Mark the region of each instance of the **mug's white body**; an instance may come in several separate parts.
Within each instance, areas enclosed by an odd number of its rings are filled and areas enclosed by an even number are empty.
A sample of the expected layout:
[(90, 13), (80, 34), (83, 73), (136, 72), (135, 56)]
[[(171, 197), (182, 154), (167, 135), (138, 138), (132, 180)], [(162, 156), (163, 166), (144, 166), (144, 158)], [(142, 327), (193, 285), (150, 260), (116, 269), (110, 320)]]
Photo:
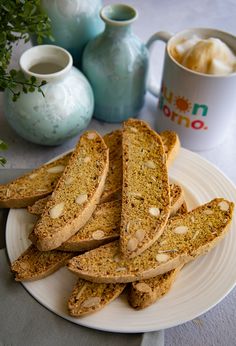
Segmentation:
[(158, 104), (158, 116), (157, 125), (159, 131), (170, 129), (175, 131), (179, 134), (182, 145), (190, 149), (197, 150), (206, 150), (218, 145), (223, 141), (228, 129), (232, 122), (232, 118), (236, 115), (236, 73), (224, 76), (208, 75), (194, 72), (177, 63), (170, 54), (170, 46), (174, 44), (182, 37), (188, 38), (193, 34), (203, 37), (217, 37), (224, 41), (229, 47), (236, 51), (236, 37), (230, 35), (216, 30), (206, 29), (192, 29), (176, 35), (169, 40), (166, 49), (163, 75)]

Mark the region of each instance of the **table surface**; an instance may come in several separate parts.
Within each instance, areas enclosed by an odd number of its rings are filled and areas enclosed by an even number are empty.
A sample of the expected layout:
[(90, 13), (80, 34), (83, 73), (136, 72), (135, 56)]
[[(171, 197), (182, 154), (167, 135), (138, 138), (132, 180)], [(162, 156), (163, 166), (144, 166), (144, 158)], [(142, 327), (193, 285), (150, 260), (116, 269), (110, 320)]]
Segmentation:
[[(134, 25), (134, 32), (145, 42), (155, 31), (166, 30), (172, 32), (176, 32), (188, 27), (209, 27), (216, 28), (236, 34), (236, 0), (230, 0), (193, 0), (189, 1), (185, 0), (178, 1), (174, 0), (163, 1), (159, 0), (149, 0), (143, 1), (139, 0), (125, 1), (139, 10), (139, 18)], [(210, 345), (236, 345), (235, 321), (236, 317), (236, 289), (234, 289), (224, 300), (209, 312), (192, 321), (166, 331), (165, 336), (165, 346), (186, 345), (193, 346)], [(78, 139), (79, 135), (59, 147), (45, 147), (32, 144), (17, 136), (5, 121), (3, 113), (2, 100), (2, 95), (0, 95), (0, 138), (6, 141), (9, 145), (9, 149), (6, 155), (8, 162), (5, 168), (33, 168), (66, 151), (73, 148)], [(202, 156), (212, 162), (226, 174), (236, 184), (236, 117), (223, 144), (209, 151), (199, 152)], [(153, 52), (150, 72), (155, 76), (156, 82), (160, 82), (163, 59), (163, 45), (160, 44)], [(139, 117), (145, 119), (154, 127), (156, 114), (155, 110), (157, 100), (147, 93), (145, 105)], [(113, 130), (120, 125), (114, 124), (107, 124), (93, 120), (88, 127), (94, 129), (103, 134)], [(21, 44), (14, 48), (12, 66), (17, 66), (20, 54), (30, 46)], [(114, 3), (114, 0), (110, 0), (103, 3)], [(227, 117), (227, 108), (222, 116)]]

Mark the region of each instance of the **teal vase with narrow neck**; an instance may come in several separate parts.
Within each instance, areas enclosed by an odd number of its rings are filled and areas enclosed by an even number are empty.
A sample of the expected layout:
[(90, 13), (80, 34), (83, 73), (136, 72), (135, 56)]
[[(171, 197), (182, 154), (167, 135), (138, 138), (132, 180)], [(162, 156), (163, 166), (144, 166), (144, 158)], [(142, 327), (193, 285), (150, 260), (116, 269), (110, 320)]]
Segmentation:
[(99, 14), (105, 23), (105, 31), (89, 42), (85, 49), (82, 60), (82, 70), (89, 80), (94, 92), (95, 100), (95, 108), (94, 117), (100, 120), (108, 122), (120, 122), (125, 120), (130, 117), (136, 117), (144, 104), (144, 98), (146, 90), (146, 81), (148, 66), (148, 51), (146, 47), (132, 31), (131, 25), (137, 18), (137, 11), (133, 8), (126, 5), (117, 4), (105, 6)]
[[(89, 41), (95, 37), (104, 30), (104, 24), (99, 16), (99, 12), (102, 7), (102, 0), (41, 0), (41, 7), (46, 12), (50, 19), (51, 23), (52, 34), (54, 41), (48, 38), (43, 38), (43, 44), (54, 44), (62, 47), (69, 51), (73, 57), (73, 61), (76, 66), (80, 66), (83, 49)], [(34, 45), (37, 45), (36, 37), (32, 37), (32, 41)]]

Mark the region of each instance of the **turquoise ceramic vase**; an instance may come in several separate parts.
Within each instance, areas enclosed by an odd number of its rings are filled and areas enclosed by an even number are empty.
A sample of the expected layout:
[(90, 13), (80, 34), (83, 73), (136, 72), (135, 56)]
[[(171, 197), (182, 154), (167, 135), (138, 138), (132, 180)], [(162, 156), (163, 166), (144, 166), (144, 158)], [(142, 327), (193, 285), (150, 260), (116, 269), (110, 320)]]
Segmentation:
[(27, 140), (38, 144), (47, 145), (57, 145), (62, 143), (66, 140), (73, 137), (86, 128), (90, 121), (94, 110), (94, 99), (92, 90), (90, 84), (84, 76), (79, 70), (72, 66), (73, 61), (71, 56), (67, 51), (60, 47), (49, 45), (40, 45), (32, 48), (23, 53), (20, 59), (20, 65), (21, 69), (28, 79), (32, 76), (36, 77), (38, 83), (43, 80), (47, 80), (47, 84), (42, 87), (43, 95), (37, 91), (25, 94), (21, 92), (19, 99), (15, 102), (12, 101), (12, 92), (6, 91), (4, 95), (4, 110), (5, 116), (12, 128), (21, 136)]
[(131, 24), (137, 19), (137, 13), (135, 9), (126, 5), (117, 4), (107, 6), (102, 9), (100, 15), (106, 25), (104, 32), (89, 42), (84, 51), (82, 62), (82, 69), (89, 80), (94, 92), (95, 100), (95, 111), (94, 116), (98, 119), (109, 122), (120, 122), (130, 117), (135, 117), (143, 106), (146, 87), (146, 79), (148, 67), (148, 51), (146, 47), (131, 31)]
[[(99, 12), (102, 6), (102, 0), (41, 0), (42, 7), (48, 15), (51, 21), (52, 33), (55, 40), (53, 42), (48, 39), (43, 40), (43, 44), (54, 44), (63, 47), (71, 53), (74, 63), (76, 66), (80, 65), (81, 57), (82, 52), (87, 42), (102, 32), (104, 28), (104, 24), (99, 16)], [(36, 44), (35, 39), (33, 39), (34, 44)]]

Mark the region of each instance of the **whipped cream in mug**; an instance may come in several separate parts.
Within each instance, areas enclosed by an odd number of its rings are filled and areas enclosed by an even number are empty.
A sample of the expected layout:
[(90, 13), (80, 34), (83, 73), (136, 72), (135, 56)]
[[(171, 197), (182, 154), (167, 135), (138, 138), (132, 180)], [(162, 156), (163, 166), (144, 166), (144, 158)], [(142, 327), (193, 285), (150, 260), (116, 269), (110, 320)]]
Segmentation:
[(170, 51), (173, 58), (179, 63), (183, 66), (191, 70), (202, 73), (206, 74), (221, 75), (227, 75), (231, 73), (236, 72), (236, 57), (232, 50), (221, 40), (217, 38), (212, 37), (207, 39), (203, 39), (195, 35), (190, 38), (186, 39), (184, 38), (175, 45)]

